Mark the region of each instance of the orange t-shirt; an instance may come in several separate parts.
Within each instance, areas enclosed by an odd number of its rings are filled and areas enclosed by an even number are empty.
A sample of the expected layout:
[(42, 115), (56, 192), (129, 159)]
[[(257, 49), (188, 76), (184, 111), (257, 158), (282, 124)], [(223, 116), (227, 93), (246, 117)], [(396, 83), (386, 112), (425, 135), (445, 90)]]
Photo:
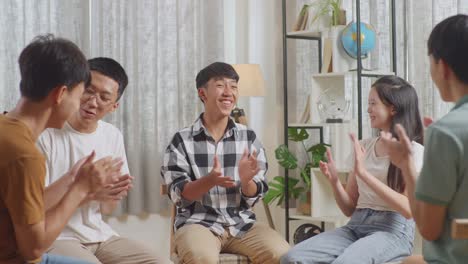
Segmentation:
[(36, 147), (30, 131), (26, 125), (20, 121), (0, 115), (0, 263), (25, 263), (19, 254), (16, 243), (13, 223), (24, 225), (29, 225), (37, 223), (44, 219), (45, 213), (43, 195), (44, 197), (44, 184), (46, 173), (45, 162), (45, 158)]

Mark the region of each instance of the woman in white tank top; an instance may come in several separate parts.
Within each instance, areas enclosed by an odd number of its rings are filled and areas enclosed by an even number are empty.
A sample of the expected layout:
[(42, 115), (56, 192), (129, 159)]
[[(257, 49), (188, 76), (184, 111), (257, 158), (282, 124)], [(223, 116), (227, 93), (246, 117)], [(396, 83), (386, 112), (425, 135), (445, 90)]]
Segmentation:
[[(350, 135), (354, 148), (354, 153), (346, 187), (342, 185), (338, 179), (337, 171), (330, 150), (327, 151), (328, 163), (321, 162), (320, 167), (332, 186), (336, 202), (344, 214), (352, 218), (345, 226), (322, 233), (296, 245), (281, 259), (281, 264), (330, 263), (336, 264), (341, 263), (351, 264), (382, 263), (399, 260), (412, 254), (415, 225), (413, 221), (403, 178), (399, 169), (390, 162), (386, 149), (378, 137), (358, 141), (354, 135)], [(414, 160), (416, 168), (420, 169), (422, 165), (423, 151), (423, 127), (418, 107), (418, 98), (415, 90), (407, 81), (395, 76), (386, 76), (379, 79), (373, 84), (369, 94), (368, 103), (368, 112), (372, 128), (390, 132), (396, 137), (394, 130), (395, 125), (399, 123), (404, 127), (413, 143)]]

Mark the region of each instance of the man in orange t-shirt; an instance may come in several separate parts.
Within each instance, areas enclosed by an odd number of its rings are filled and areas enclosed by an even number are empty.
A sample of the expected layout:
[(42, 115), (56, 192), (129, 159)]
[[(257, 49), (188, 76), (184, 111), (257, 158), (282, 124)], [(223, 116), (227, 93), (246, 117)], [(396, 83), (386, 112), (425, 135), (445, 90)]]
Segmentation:
[(87, 60), (76, 45), (67, 40), (48, 35), (38, 37), (23, 50), (18, 60), (21, 74), (20, 90), (21, 97), (15, 108), (5, 115), (0, 116), (0, 264), (41, 263), (45, 264), (60, 263), (85, 263), (81, 261), (59, 256), (43, 254), (59, 234), (73, 213), (83, 200), (109, 184), (120, 169), (121, 161), (113, 160), (109, 156), (93, 163), (94, 153), (77, 162), (67, 174), (73, 175), (68, 193), (50, 210), (45, 211), (43, 198), (44, 192), (44, 182), (46, 173), (44, 156), (36, 149), (35, 142), (45, 128), (61, 128), (70, 115), (78, 109), (85, 83), (89, 82), (90, 75)]

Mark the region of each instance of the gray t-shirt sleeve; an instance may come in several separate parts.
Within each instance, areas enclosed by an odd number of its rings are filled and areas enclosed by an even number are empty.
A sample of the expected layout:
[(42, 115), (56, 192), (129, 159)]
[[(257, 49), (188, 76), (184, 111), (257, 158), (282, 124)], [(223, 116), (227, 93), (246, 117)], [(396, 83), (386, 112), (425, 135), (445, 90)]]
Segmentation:
[(459, 173), (460, 157), (462, 157), (462, 147), (453, 134), (446, 130), (436, 126), (432, 126), (427, 129), (426, 133), (424, 159), (423, 166), (416, 185), (416, 193), (415, 195), (417, 199), (431, 204), (440, 205), (446, 205), (452, 200), (457, 188), (457, 178)]

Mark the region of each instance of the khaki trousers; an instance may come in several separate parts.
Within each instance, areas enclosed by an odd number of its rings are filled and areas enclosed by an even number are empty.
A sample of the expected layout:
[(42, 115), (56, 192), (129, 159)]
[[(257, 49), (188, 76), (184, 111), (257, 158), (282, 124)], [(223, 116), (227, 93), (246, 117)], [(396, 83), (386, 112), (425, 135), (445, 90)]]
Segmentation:
[(176, 231), (175, 236), (175, 248), (181, 263), (188, 264), (218, 264), (219, 252), (246, 255), (255, 264), (272, 264), (279, 263), (281, 256), (287, 252), (291, 246), (283, 239), (281, 235), (269, 227), (263, 224), (255, 223), (253, 227), (243, 236), (239, 238), (232, 237), (227, 230), (222, 236), (217, 236), (210, 231), (210, 229), (198, 224), (194, 224), (186, 225)]
[(116, 263), (123, 264), (162, 264), (173, 263), (168, 260), (159, 257), (153, 252), (140, 243), (129, 239), (116, 236), (114, 236), (104, 242), (96, 243), (89, 243), (83, 244), (75, 240), (56, 240), (49, 249), (47, 253), (72, 257), (87, 261), (94, 264), (112, 264)]

